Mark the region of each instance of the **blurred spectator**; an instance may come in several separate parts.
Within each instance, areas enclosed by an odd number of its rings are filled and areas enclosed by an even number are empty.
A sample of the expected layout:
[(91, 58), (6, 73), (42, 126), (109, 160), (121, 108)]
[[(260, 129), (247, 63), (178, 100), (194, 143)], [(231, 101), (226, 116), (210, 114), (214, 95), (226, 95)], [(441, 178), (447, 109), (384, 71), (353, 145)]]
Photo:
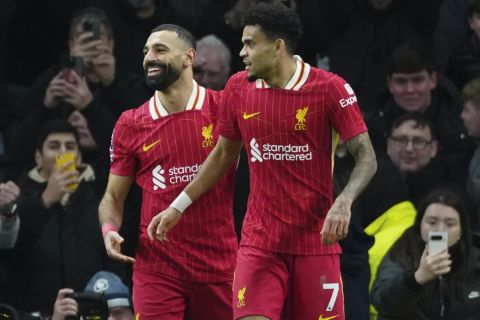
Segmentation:
[(469, 159), (475, 146), (472, 139), (468, 138), (460, 117), (461, 110), (457, 107), (459, 93), (451, 83), (445, 78), (438, 78), (438, 73), (433, 69), (429, 60), (411, 46), (405, 45), (396, 49), (391, 58), (388, 66), (387, 81), (388, 89), (377, 97), (372, 113), (366, 116), (370, 136), (377, 155), (385, 154), (387, 132), (396, 118), (401, 115), (411, 113), (420, 113), (430, 121), (435, 128), (441, 128), (437, 133), (437, 138), (441, 148), (439, 152), (453, 164), (463, 163)]
[(20, 225), (20, 221), (16, 211), (17, 206), (16, 202), (20, 193), (20, 189), (12, 180), (5, 183), (0, 183), (0, 250), (13, 248), (16, 242)]
[[(424, 196), (434, 189), (440, 187), (447, 188), (466, 198), (466, 194), (463, 190), (466, 182), (467, 170), (466, 171), (467, 163), (458, 168), (458, 163), (448, 163), (438, 156), (439, 144), (436, 134), (432, 125), (426, 118), (419, 114), (414, 113), (403, 115), (394, 120), (389, 134), (387, 140), (387, 152), (389, 157), (396, 168), (401, 171), (406, 182), (411, 201), (417, 206)], [(477, 223), (476, 219), (471, 219), (473, 224), (473, 222)]]
[[(55, 65), (42, 75), (19, 103), (18, 107), (23, 111), (25, 117), (15, 130), (13, 136), (11, 157), (13, 161), (9, 173), (9, 178), (16, 178), (28, 165), (34, 150), (34, 146), (30, 138), (46, 120), (57, 117), (68, 118), (73, 111), (77, 111), (86, 119), (83, 126), (89, 128), (98, 148), (93, 150), (87, 146), (81, 145), (86, 157), (96, 166), (107, 166), (108, 152), (108, 147), (115, 118), (124, 110), (138, 105), (149, 93), (142, 89), (141, 83), (134, 83), (135, 79), (124, 73), (115, 66), (115, 58), (112, 53), (113, 47), (113, 36), (110, 22), (103, 12), (93, 6), (79, 11), (71, 20), (70, 39), (70, 54), (61, 65)], [(80, 134), (85, 135), (83, 128)], [(98, 40), (96, 33), (99, 28)], [(101, 172), (107, 172), (105, 167)]]
[[(83, 162), (78, 146), (77, 134), (74, 128), (63, 120), (55, 119), (45, 124), (38, 136), (35, 158), (37, 166), (19, 181), (19, 186), (21, 191), (18, 201), (18, 211), (21, 222), (19, 234), (11, 264), (11, 272), (8, 276), (8, 284), (2, 289), (6, 294), (6, 301), (20, 310), (39, 311), (44, 315), (50, 314), (58, 289), (66, 287), (80, 290), (95, 271), (105, 268), (114, 267), (114, 263), (107, 257), (103, 244), (97, 213), (99, 198), (92, 186), (95, 180), (93, 168)], [(74, 159), (64, 164), (56, 164), (56, 156), (72, 153)]]
[[(369, 319), (370, 309), (369, 289), (375, 278), (378, 267), (385, 254), (406, 229), (413, 224), (415, 217), (415, 208), (409, 200), (407, 187), (400, 173), (388, 159), (378, 159), (377, 171), (367, 187), (352, 206), (352, 215), (347, 238), (339, 243), (342, 247), (341, 264), (342, 278), (344, 287), (345, 305), (346, 320)], [(343, 189), (353, 169), (354, 159), (346, 152), (340, 152), (345, 146), (341, 145), (337, 150), (334, 172), (334, 183), (336, 192)]]
[(444, 0), (440, 8), (438, 19), (434, 34), (434, 38), (433, 59), (435, 68), (439, 71), (443, 73), (446, 71), (449, 61), (452, 55), (459, 51), (469, 47), (469, 40), (470, 34), (468, 22), (467, 2), (471, 0)]
[(399, 46), (406, 43), (410, 43), (421, 47), (428, 52), (431, 46), (430, 41), (430, 32), (433, 19), (432, 1), (402, 0), (338, 0), (347, 8), (343, 14), (344, 19), (336, 32), (340, 34), (333, 39), (328, 51), (331, 71), (342, 75), (350, 84), (357, 94), (359, 104), (364, 112), (368, 112), (372, 101), (384, 87), (388, 59), (394, 50)]
[(196, 55), (193, 67), (194, 75), (195, 80), (202, 86), (216, 90), (222, 90), (224, 87), (230, 75), (231, 54), (229, 49), (219, 38), (212, 34), (204, 37), (197, 41)]
[[(378, 310), (380, 319), (477, 319), (480, 312), (479, 288), (480, 284), (480, 250), (472, 245), (471, 235), (468, 225), (468, 215), (460, 199), (454, 194), (447, 191), (436, 190), (426, 197), (419, 208), (414, 226), (407, 230), (392, 248), (381, 264), (372, 291), (372, 301)], [(448, 250), (432, 253), (427, 246), (430, 231), (446, 231), (448, 235)]]
[(480, 0), (466, 0), (468, 16), (464, 19), (468, 19), (469, 29), (467, 35), (470, 40), (462, 46), (457, 47), (455, 51), (449, 57), (445, 72), (448, 77), (461, 89), (469, 81), (476, 78), (480, 78)]
[[(133, 307), (131, 295), (129, 290), (118, 276), (111, 272), (103, 271), (99, 271), (90, 279), (84, 290), (85, 293), (100, 294), (104, 296), (108, 307), (109, 315), (108, 320), (134, 320)], [(78, 316), (79, 307), (82, 302), (77, 301), (70, 296), (75, 292), (71, 289), (65, 288), (59, 290), (54, 307), (54, 313), (51, 320), (64, 320), (71, 316)]]
[(480, 136), (480, 79), (478, 79), (470, 82), (464, 87), (462, 92), (463, 104), (463, 109), (461, 116), (469, 135), (477, 141), (477, 148), (470, 162), (469, 167), (468, 180), (467, 189), (471, 199), (474, 203), (477, 215), (477, 220), (480, 216), (480, 148), (479, 144)]

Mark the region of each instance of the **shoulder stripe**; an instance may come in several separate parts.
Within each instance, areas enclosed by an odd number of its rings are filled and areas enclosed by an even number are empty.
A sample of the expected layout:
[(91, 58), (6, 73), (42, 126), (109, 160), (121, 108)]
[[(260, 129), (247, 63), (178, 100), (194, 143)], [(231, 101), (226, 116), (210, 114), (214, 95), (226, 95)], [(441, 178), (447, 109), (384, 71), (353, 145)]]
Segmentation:
[(157, 120), (160, 116), (156, 109), (155, 102), (155, 96), (152, 96), (149, 101), (149, 111), (151, 116), (153, 120)]

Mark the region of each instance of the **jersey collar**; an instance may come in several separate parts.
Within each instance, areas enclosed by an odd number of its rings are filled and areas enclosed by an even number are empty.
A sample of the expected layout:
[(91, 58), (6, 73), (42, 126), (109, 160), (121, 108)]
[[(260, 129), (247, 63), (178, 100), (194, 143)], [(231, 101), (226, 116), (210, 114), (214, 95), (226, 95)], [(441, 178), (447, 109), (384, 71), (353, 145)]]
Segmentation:
[[(194, 79), (193, 82), (193, 88), (189, 99), (186, 105), (185, 110), (200, 110), (203, 106), (206, 94), (206, 89), (198, 84)], [(156, 120), (162, 117), (169, 115), (168, 111), (166, 109), (162, 104), (158, 95), (157, 90), (151, 98), (149, 102), (149, 108), (150, 114), (153, 120)]]
[[(286, 90), (292, 90), (296, 91), (300, 89), (304, 85), (308, 78), (310, 70), (310, 65), (302, 60), (300, 56), (296, 55), (294, 57), (296, 61), (296, 67), (295, 71), (293, 75), (287, 84), (284, 88)], [(256, 79), (256, 88), (260, 89), (265, 88), (270, 88), (270, 85), (262, 79)]]

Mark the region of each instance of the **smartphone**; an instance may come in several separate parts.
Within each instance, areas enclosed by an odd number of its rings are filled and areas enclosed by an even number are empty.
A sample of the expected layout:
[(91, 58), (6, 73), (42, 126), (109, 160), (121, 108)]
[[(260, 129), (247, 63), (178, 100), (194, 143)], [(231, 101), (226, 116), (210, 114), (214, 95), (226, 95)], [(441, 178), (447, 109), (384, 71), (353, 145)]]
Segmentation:
[[(76, 162), (76, 157), (74, 153), (65, 153), (61, 154), (56, 155), (56, 167), (58, 168), (68, 162), (72, 162), (65, 168), (64, 172), (72, 171), (76, 171), (76, 165), (75, 160)], [(78, 188), (78, 183), (72, 183), (66, 186), (70, 190), (74, 191)]]
[(72, 71), (75, 71), (78, 76), (81, 77), (83, 76), (84, 64), (83, 59), (80, 57), (63, 57), (62, 60), (62, 67), (63, 73), (62, 77), (70, 83), (76, 83), (75, 77), (72, 75)]
[(90, 19), (86, 19), (83, 23), (82, 28), (84, 32), (92, 32), (93, 36), (89, 38), (89, 41), (96, 40), (100, 39), (101, 33), (101, 24), (99, 20), (94, 18), (88, 18)]
[(448, 249), (448, 232), (444, 231), (430, 231), (428, 237), (428, 244), (429, 254), (431, 254)]

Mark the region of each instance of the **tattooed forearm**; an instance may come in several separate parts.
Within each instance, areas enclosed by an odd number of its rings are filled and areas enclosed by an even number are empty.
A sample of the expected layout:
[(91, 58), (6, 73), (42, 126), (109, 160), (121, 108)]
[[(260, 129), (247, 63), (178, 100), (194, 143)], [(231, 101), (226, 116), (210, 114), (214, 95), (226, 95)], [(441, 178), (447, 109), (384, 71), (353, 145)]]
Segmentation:
[(376, 171), (377, 167), (376, 157), (367, 132), (365, 132), (353, 138), (347, 142), (348, 149), (355, 159), (355, 166), (352, 172), (349, 180), (342, 193), (345, 196), (349, 198), (353, 201), (358, 197), (368, 184)]

